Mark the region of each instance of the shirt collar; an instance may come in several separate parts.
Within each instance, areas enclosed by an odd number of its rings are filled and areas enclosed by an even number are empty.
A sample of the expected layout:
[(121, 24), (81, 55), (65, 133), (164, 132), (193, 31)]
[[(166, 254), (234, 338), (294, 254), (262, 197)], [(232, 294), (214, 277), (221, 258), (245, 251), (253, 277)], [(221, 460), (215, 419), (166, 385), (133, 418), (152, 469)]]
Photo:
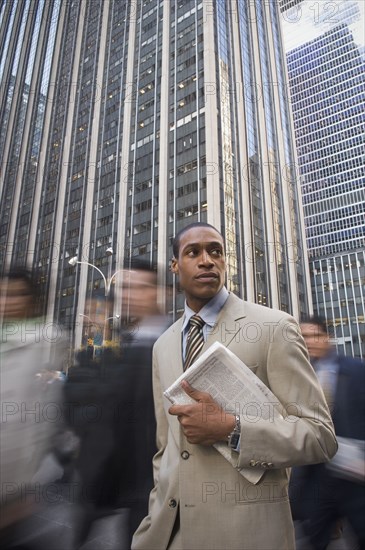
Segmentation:
[[(221, 290), (197, 313), (200, 317), (204, 320), (205, 324), (212, 328), (214, 326), (218, 316), (227, 299), (228, 299), (229, 293), (224, 285)], [(189, 323), (191, 317), (196, 314), (187, 304), (185, 300), (184, 319), (182, 327), (182, 333), (186, 330)]]
[(327, 355), (320, 359), (318, 359), (313, 361), (313, 366), (315, 370), (317, 373), (323, 370), (325, 370), (333, 372), (337, 372), (338, 370), (338, 364), (337, 355), (335, 351), (336, 350), (331, 349)]

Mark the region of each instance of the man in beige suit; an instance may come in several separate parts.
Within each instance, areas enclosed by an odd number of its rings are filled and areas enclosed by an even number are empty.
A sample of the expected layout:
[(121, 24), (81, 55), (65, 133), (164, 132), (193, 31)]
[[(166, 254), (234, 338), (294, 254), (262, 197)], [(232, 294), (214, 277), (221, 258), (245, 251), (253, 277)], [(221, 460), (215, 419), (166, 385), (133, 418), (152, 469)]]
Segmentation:
[[(294, 548), (294, 536), (288, 497), (288, 479), (291, 466), (327, 461), (335, 454), (337, 447), (330, 415), (314, 372), (308, 361), (306, 348), (294, 319), (285, 313), (242, 301), (224, 288), (225, 262), (223, 238), (215, 228), (206, 223), (197, 223), (184, 228), (175, 238), (172, 271), (177, 274), (186, 297), (185, 315), (164, 333), (155, 344), (153, 361), (154, 395), (157, 424), (157, 453), (153, 459), (155, 486), (150, 496), (149, 513), (135, 533), (131, 547), (136, 550), (194, 549), (219, 550), (281, 550)], [(192, 405), (170, 405), (162, 394), (182, 373), (190, 332), (190, 318), (197, 313), (202, 320), (203, 351), (216, 341), (223, 343), (245, 363), (270, 388), (282, 405), (284, 413), (279, 419), (259, 409), (255, 413), (241, 408), (238, 415), (226, 414), (209, 395), (187, 385), (183, 388), (196, 402)], [(211, 446), (219, 441), (225, 441), (230, 449), (230, 462)]]

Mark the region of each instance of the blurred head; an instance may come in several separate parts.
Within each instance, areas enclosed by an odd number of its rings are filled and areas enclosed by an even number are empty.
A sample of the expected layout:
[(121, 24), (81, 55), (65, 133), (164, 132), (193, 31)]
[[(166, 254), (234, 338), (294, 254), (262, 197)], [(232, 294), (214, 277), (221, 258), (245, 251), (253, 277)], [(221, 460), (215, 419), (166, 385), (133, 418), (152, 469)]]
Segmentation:
[(188, 306), (196, 313), (212, 298), (220, 291), (224, 284), (226, 267), (223, 237), (212, 225), (204, 223), (194, 223), (186, 227), (177, 234), (173, 243), (174, 256), (171, 266), (172, 272), (178, 275), (180, 284), (184, 290)]
[(157, 270), (147, 262), (135, 259), (131, 261), (129, 265), (123, 270), (122, 279), (122, 317), (126, 317), (140, 319), (151, 315), (155, 315), (159, 313), (157, 302), (158, 287), (157, 280)]
[(36, 300), (38, 293), (37, 287), (30, 272), (24, 269), (17, 269), (11, 271), (0, 280), (0, 314), (5, 319), (22, 319), (36, 316)]
[(304, 320), (300, 324), (301, 331), (307, 347), (311, 359), (320, 359), (328, 354), (331, 348), (331, 344), (326, 325), (323, 319), (314, 316)]

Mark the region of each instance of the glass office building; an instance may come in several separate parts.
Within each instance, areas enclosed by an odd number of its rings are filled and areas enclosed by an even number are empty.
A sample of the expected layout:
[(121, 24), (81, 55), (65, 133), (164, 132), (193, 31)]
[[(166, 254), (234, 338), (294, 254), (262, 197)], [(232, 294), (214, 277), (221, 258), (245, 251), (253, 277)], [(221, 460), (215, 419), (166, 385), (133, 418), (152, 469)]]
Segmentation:
[[(363, 1), (343, 0), (334, 4), (335, 10), (314, 11), (314, 3), (304, 2), (285, 15), (284, 34), (288, 51), (287, 58), (304, 209), (307, 242), (310, 264), (312, 291), (315, 313), (325, 317), (341, 353), (365, 358), (365, 136), (364, 131), (365, 109), (365, 74), (364, 5)], [(296, 30), (296, 18), (300, 27)], [(298, 37), (299, 28), (303, 32)]]
[[(176, 317), (183, 311), (183, 295), (169, 270), (174, 233), (193, 221), (207, 221), (223, 232), (227, 254), (227, 288), (247, 300), (288, 311), (298, 317), (309, 310), (310, 290), (302, 215), (296, 177), (292, 127), (285, 90), (286, 73), (280, 26), (280, 10), (277, 1), (105, 0), (16, 0), (1, 4), (1, 86), (4, 93), (1, 105), (1, 161), (4, 168), (1, 178), (0, 237), (1, 259), (5, 268), (19, 264), (37, 267), (49, 315), (68, 325), (85, 313), (86, 303), (109, 282), (118, 286), (121, 273), (111, 277), (133, 258), (145, 259), (158, 266), (159, 278), (165, 289), (161, 294), (161, 304)], [(75, 257), (98, 268), (68, 262)], [(113, 312), (121, 313), (117, 295)], [(77, 324), (76, 341), (80, 340), (81, 329)]]

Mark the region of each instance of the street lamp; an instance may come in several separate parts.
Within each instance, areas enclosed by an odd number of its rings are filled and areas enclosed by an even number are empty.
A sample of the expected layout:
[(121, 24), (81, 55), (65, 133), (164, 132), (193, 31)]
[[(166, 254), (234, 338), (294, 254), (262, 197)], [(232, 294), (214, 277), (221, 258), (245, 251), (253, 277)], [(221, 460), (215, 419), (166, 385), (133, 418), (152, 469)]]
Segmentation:
[[(84, 264), (94, 268), (95, 269), (99, 272), (102, 277), (104, 281), (105, 289), (105, 296), (108, 296), (110, 291), (111, 285), (112, 282), (115, 276), (122, 270), (118, 270), (112, 275), (107, 279), (103, 273), (98, 267), (91, 263), (84, 261), (80, 261), (76, 255), (69, 260), (68, 264), (74, 267), (78, 264)], [(106, 252), (108, 256), (112, 255), (113, 251), (113, 249), (112, 248), (108, 248)]]
[[(88, 316), (84, 314), (80, 313), (79, 316), (84, 317), (90, 321), (90, 323), (95, 325), (98, 326), (98, 325), (99, 324), (94, 321)], [(111, 319), (120, 319), (121, 315), (119, 314), (114, 315), (116, 316), (111, 316), (105, 319), (105, 322)]]
[(88, 316), (81, 313), (80, 312), (79, 316), (84, 317), (89, 320), (91, 324), (97, 325), (97, 323), (96, 323)]
[(107, 321), (111, 319), (118, 319), (116, 320), (120, 319), (121, 315), (120, 314), (116, 314), (116, 315), (108, 317), (105, 321)]
[[(112, 283), (115, 277), (119, 272), (123, 271), (122, 269), (115, 271), (111, 276), (110, 272), (111, 268), (111, 264), (110, 262), (108, 277), (105, 277), (104, 273), (95, 265), (89, 262), (81, 260), (78, 260), (78, 256), (74, 256), (67, 262), (74, 267), (78, 264), (82, 264), (87, 265), (97, 270), (101, 276), (104, 282), (105, 290), (104, 294), (105, 296), (105, 314), (104, 318), (103, 339), (103, 346), (105, 342), (106, 324), (109, 319), (114, 318), (119, 319), (121, 315), (116, 315), (112, 317), (107, 317), (107, 300), (106, 300), (109, 295)], [(106, 255), (111, 257), (114, 252), (112, 247), (108, 247), (106, 250)], [(88, 317), (83, 314), (78, 314), (81, 316)]]

